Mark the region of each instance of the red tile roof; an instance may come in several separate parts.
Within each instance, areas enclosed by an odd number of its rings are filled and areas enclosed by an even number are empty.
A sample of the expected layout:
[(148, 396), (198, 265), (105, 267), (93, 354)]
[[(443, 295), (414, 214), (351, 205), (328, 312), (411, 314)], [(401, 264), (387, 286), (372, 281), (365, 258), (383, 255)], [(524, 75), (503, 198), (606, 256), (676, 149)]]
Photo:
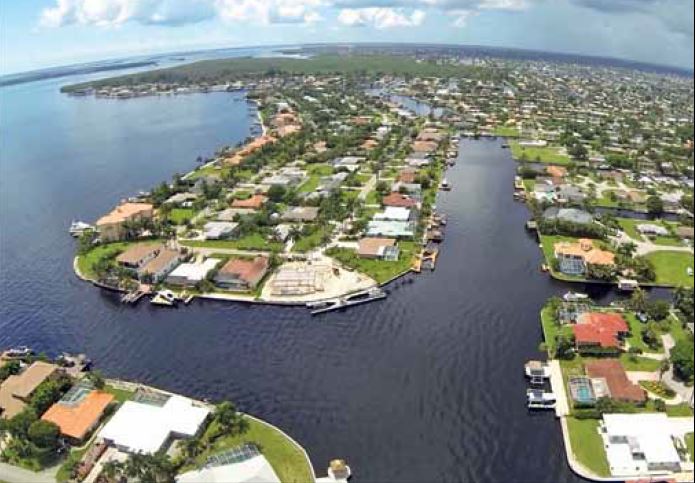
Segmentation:
[(592, 378), (604, 378), (608, 387), (612, 399), (628, 402), (639, 403), (646, 401), (646, 392), (639, 386), (633, 383), (629, 380), (622, 364), (617, 359), (602, 359), (586, 363), (585, 367), (587, 375)]
[(603, 348), (618, 348), (620, 345), (618, 335), (629, 333), (629, 326), (623, 317), (619, 314), (590, 312), (581, 315), (577, 324), (572, 327), (577, 345), (598, 345)]
[(255, 285), (264, 277), (269, 265), (269, 260), (265, 257), (259, 256), (252, 260), (236, 259), (229, 260), (220, 270), (219, 272), (223, 274), (232, 274), (250, 285)]
[(410, 208), (417, 205), (417, 201), (405, 195), (395, 192), (393, 192), (383, 198), (382, 202), (384, 206), (401, 207)]

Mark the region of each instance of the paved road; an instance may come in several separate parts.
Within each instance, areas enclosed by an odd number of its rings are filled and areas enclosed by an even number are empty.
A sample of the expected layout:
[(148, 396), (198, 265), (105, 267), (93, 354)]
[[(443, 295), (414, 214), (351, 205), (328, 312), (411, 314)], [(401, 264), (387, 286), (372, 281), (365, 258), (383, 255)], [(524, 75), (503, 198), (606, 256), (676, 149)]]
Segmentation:
[[(689, 387), (674, 378), (673, 368), (670, 364), (669, 370), (663, 374), (662, 381), (676, 392), (683, 401), (690, 402), (693, 400), (693, 393), (694, 389), (693, 387)], [(670, 334), (662, 335), (662, 341), (664, 346), (666, 357), (670, 358), (670, 351), (675, 346), (675, 342), (673, 338)]]
[(621, 231), (620, 230), (616, 236), (610, 237), (613, 241), (619, 244), (633, 243), (636, 247), (635, 254), (639, 256), (659, 251), (672, 251), (693, 253), (693, 248), (686, 246), (673, 246), (659, 245), (655, 244), (650, 241), (640, 241), (632, 239), (628, 235)]
[(49, 468), (40, 472), (35, 472), (14, 466), (3, 463), (0, 463), (0, 480), (9, 483), (55, 483), (58, 467)]

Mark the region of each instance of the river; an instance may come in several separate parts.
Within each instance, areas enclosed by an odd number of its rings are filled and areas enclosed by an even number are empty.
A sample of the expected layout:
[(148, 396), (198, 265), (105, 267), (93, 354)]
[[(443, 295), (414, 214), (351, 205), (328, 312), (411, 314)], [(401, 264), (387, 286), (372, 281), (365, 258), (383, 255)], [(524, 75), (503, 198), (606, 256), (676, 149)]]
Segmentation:
[(559, 424), (551, 414), (529, 415), (525, 405), (524, 361), (539, 356), (540, 328), (537, 314), (547, 297), (568, 290), (539, 271), (542, 257), (535, 240), (522, 229), (528, 215), (524, 205), (511, 200), (515, 164), (497, 140), (462, 141), (458, 164), (446, 174), (454, 191), (441, 194), (438, 205), (450, 218), (436, 271), (402, 279), (387, 287), (391, 295), (384, 301), (312, 318), (305, 309), (200, 301), (176, 310), (159, 309), (142, 302), (136, 307), (122, 306), (114, 296), (77, 280), (72, 271), (74, 243), (66, 231), (73, 218), (92, 220), (125, 197), (193, 167), (196, 156), (208, 154), (221, 145), (236, 143), (249, 133), (248, 105), (235, 94), (224, 93), (117, 100), (66, 97), (58, 92), (61, 79), (5, 87), (0, 94), (0, 346), (24, 344), (52, 354), (62, 350), (86, 352), (107, 375), (143, 382), (196, 397), (234, 400), (244, 410), (280, 426), (306, 447), (320, 475), (331, 458), (345, 457), (354, 470), (354, 481), (488, 481), (579, 482), (566, 465)]

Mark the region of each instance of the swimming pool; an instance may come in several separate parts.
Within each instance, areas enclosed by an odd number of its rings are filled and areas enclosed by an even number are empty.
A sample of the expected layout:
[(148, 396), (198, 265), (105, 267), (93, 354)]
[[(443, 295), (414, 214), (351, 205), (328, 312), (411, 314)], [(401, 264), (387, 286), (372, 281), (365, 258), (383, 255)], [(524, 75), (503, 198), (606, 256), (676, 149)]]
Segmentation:
[(572, 398), (576, 403), (583, 404), (591, 404), (595, 403), (596, 399), (590, 378), (582, 376), (574, 376), (569, 378), (569, 387)]

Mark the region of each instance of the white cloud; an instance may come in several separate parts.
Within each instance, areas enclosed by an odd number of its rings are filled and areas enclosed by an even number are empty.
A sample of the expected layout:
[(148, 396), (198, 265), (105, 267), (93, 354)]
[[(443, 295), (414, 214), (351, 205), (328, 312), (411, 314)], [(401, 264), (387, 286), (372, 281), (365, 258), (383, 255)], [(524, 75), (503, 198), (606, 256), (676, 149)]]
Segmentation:
[(373, 26), (378, 29), (384, 29), (396, 27), (411, 27), (420, 25), (423, 21), (425, 17), (425, 11), (416, 9), (409, 14), (402, 9), (398, 8), (374, 7), (367, 7), (365, 8), (346, 8), (341, 10), (338, 16), (338, 20), (341, 24), (349, 26)]

